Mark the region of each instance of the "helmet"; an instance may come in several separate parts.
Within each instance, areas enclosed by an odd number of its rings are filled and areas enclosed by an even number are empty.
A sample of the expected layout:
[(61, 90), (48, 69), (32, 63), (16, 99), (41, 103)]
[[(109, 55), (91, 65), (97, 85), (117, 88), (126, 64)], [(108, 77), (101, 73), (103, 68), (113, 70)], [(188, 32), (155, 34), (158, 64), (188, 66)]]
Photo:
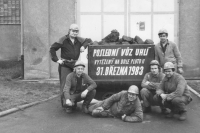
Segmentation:
[(81, 61), (77, 61), (74, 66), (74, 67), (81, 66), (85, 67), (85, 64)]
[(79, 30), (79, 28), (77, 24), (71, 24), (70, 26), (70, 30)]
[(128, 92), (136, 94), (139, 94), (139, 90), (137, 86), (133, 85), (131, 85), (128, 90)]
[(163, 34), (167, 34), (168, 36), (168, 31), (165, 29), (160, 29), (158, 35)]
[(164, 65), (164, 69), (172, 69), (173, 68), (174, 69), (175, 68), (173, 63), (171, 62), (166, 62)]
[(158, 65), (159, 66), (160, 65), (158, 61), (156, 60), (152, 60), (150, 63), (150, 65)]

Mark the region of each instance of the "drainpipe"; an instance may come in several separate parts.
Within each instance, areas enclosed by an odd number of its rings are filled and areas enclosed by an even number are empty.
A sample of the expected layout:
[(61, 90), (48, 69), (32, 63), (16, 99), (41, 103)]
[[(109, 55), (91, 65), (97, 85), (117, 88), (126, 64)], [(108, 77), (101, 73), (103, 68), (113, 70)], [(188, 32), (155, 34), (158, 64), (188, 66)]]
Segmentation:
[(24, 27), (23, 20), (23, 0), (20, 0), (20, 6), (21, 12), (20, 10), (21, 22), (21, 78), (24, 79), (24, 39), (23, 41), (24, 35), (24, 29), (23, 25)]

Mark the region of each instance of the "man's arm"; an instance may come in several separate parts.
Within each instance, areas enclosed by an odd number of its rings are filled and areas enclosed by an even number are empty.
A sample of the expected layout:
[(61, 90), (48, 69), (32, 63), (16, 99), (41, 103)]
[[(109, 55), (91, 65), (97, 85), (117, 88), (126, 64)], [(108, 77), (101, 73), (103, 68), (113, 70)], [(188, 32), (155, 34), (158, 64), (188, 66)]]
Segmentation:
[(173, 49), (174, 55), (176, 59), (177, 65), (178, 68), (182, 68), (183, 66), (181, 55), (181, 54), (176, 44), (174, 44), (174, 48)]
[(84, 76), (86, 80), (89, 85), (87, 88), (88, 91), (90, 91), (96, 88), (97, 86), (98, 85), (94, 82), (95, 81), (91, 79), (90, 76), (84, 73)]
[(146, 88), (150, 90), (155, 89), (155, 87), (154, 89), (152, 85), (151, 87), (151, 82), (149, 82), (149, 76), (151, 76), (147, 73), (146, 73), (143, 79), (141, 84), (142, 88)]
[(140, 101), (138, 98), (136, 104), (135, 102), (136, 107), (134, 112), (129, 116), (125, 116), (124, 119), (125, 122), (142, 122), (143, 120), (143, 113)]
[(179, 77), (178, 82), (177, 89), (173, 92), (167, 95), (167, 100), (169, 101), (176, 97), (182, 96), (184, 92), (187, 85), (187, 84), (184, 78), (183, 77)]
[(66, 38), (66, 36), (65, 36), (61, 38), (60, 38), (58, 42), (55, 42), (55, 43), (51, 45), (50, 49), (49, 53), (50, 51), (51, 59), (55, 62), (57, 62), (59, 60), (56, 54), (56, 51), (62, 47), (63, 43), (63, 42)]
[(110, 97), (106, 99), (105, 100), (102, 106), (104, 110), (106, 110), (110, 108), (115, 102), (120, 101), (122, 95), (124, 95), (125, 91), (122, 91), (116, 94), (114, 94)]

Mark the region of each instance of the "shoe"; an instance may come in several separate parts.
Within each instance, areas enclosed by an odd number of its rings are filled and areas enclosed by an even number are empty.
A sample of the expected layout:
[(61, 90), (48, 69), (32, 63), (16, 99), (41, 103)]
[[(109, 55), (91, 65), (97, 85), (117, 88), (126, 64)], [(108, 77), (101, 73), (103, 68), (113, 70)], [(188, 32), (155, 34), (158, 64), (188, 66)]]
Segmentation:
[(165, 115), (166, 118), (172, 118), (174, 116), (174, 112), (171, 111), (170, 113)]
[(165, 115), (171, 114), (170, 113), (170, 111), (168, 109), (164, 108), (162, 110), (161, 108), (161, 113)]
[(186, 119), (186, 112), (181, 112), (179, 113), (180, 115), (178, 119), (181, 121), (187, 120)]
[(74, 103), (73, 107), (72, 105), (72, 110), (76, 110), (77, 106), (77, 103)]
[(68, 113), (72, 113), (72, 108), (65, 108), (65, 111)]
[(82, 106), (82, 112), (86, 113), (87, 115), (89, 113), (88, 106), (87, 107), (84, 103)]
[(151, 111), (151, 106), (147, 107), (143, 107), (143, 113), (150, 113)]

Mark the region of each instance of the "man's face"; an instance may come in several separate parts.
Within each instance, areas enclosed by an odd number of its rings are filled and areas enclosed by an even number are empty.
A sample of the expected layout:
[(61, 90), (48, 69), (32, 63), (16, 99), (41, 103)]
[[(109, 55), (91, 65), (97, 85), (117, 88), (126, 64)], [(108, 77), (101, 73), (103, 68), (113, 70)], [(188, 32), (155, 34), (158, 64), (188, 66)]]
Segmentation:
[(70, 37), (73, 38), (77, 37), (79, 32), (80, 31), (76, 29), (74, 30), (75, 29), (70, 29), (69, 34)]
[(159, 65), (151, 65), (150, 67), (150, 71), (153, 72), (151, 73), (155, 75), (158, 74), (159, 71), (158, 66)]
[(163, 43), (167, 41), (167, 35), (165, 34), (161, 34), (159, 35), (160, 41), (161, 42)]
[(75, 66), (75, 71), (78, 76), (79, 76), (83, 73), (84, 69), (84, 67), (82, 66), (77, 66), (76, 68)]
[(175, 73), (171, 70), (173, 69), (165, 69), (164, 72), (167, 78), (169, 78)]
[(128, 92), (128, 99), (129, 101), (133, 101), (136, 100), (137, 96), (136, 94)]

